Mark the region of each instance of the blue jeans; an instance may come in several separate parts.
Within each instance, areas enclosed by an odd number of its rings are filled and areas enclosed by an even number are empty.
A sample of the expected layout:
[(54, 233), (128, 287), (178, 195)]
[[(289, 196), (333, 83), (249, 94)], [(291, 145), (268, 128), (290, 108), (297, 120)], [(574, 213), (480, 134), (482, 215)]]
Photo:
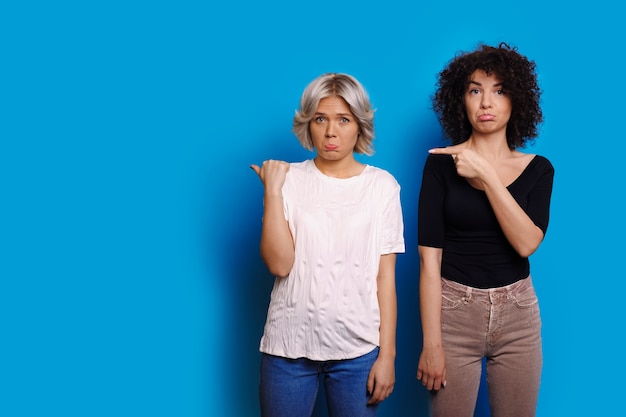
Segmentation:
[(327, 401), (328, 412), (330, 417), (375, 417), (378, 405), (368, 405), (367, 381), (371, 367), (377, 358), (379, 349), (375, 349), (369, 353), (353, 359), (324, 361), (315, 361), (304, 358), (292, 359), (263, 354), (261, 361), (261, 374), (260, 393), (261, 417), (308, 417), (312, 415), (319, 387), (320, 375), (322, 375)]
[(442, 327), (443, 347), (446, 357), (447, 387), (432, 393), (433, 417), (473, 417), (482, 372), (482, 358), (486, 358), (486, 376), (492, 417), (535, 417), (542, 365), (541, 322), (538, 301), (531, 279), (527, 277), (513, 284), (503, 287), (488, 289), (475, 289), (442, 278)]

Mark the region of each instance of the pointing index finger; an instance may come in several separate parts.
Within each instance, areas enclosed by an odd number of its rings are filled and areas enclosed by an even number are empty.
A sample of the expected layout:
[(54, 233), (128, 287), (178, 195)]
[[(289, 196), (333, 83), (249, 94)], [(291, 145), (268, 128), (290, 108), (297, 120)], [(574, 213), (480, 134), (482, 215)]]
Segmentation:
[(443, 154), (452, 155), (458, 152), (457, 151), (455, 147), (456, 146), (448, 146), (450, 147), (432, 148), (427, 151), (431, 154)]

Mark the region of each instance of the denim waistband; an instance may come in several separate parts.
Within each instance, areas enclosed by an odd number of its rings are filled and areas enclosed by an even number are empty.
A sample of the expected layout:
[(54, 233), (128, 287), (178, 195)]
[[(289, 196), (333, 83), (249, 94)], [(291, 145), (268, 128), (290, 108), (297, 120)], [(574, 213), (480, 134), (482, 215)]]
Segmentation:
[(464, 294), (466, 298), (486, 298), (492, 300), (494, 299), (505, 298), (525, 290), (533, 287), (531, 275), (516, 282), (506, 286), (490, 288), (486, 289), (476, 288), (462, 284), (443, 278), (442, 279), (442, 287), (450, 291), (456, 292), (460, 294)]

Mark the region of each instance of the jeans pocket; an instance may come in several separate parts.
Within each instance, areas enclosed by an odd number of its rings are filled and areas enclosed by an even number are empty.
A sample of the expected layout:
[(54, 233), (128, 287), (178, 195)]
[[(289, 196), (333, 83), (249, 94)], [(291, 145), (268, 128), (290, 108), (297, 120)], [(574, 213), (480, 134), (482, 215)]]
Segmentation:
[(538, 299), (534, 287), (530, 286), (522, 289), (518, 292), (514, 292), (513, 296), (515, 304), (518, 308), (529, 308), (534, 306), (538, 304)]
[(453, 291), (448, 291), (444, 290), (442, 293), (442, 310), (452, 310), (460, 308), (464, 304), (466, 300), (465, 296)]

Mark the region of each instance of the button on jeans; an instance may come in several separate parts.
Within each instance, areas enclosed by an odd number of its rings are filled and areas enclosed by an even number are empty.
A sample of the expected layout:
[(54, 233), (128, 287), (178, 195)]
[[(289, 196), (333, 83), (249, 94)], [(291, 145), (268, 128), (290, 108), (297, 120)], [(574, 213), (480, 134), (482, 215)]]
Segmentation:
[(261, 417), (308, 417), (312, 414), (316, 400), (321, 374), (324, 384), (328, 410), (330, 417), (375, 417), (378, 405), (368, 405), (367, 382), (369, 372), (378, 355), (379, 347), (369, 353), (353, 359), (324, 361), (315, 361), (304, 358), (292, 359), (263, 354), (261, 361), (261, 381), (260, 385)]
[(443, 347), (446, 357), (447, 387), (432, 393), (433, 417), (473, 417), (481, 376), (483, 358), (486, 358), (486, 376), (492, 417), (530, 417), (535, 416), (542, 366), (541, 323), (537, 298), (530, 276), (508, 286), (489, 289), (478, 289), (459, 284), (442, 278), (442, 329)]

